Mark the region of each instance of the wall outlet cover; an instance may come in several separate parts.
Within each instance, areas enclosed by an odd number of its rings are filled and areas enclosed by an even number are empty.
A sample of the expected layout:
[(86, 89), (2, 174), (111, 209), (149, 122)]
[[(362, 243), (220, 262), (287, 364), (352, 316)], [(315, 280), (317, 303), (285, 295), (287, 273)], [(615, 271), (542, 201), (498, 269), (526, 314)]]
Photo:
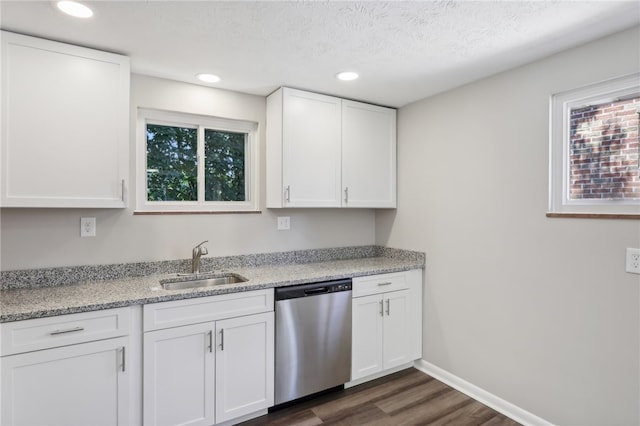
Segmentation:
[(80, 224), (80, 233), (81, 237), (96, 237), (96, 217), (81, 217)]
[(636, 248), (626, 248), (626, 272), (640, 274), (640, 249)]

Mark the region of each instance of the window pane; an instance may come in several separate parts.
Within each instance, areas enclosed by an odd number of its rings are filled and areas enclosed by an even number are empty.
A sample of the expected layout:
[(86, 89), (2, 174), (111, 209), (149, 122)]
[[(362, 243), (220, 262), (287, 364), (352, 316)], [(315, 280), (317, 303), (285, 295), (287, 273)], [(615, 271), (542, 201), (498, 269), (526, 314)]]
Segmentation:
[(634, 98), (588, 106), (583, 108), (571, 109), (570, 114), (570, 140), (569, 177), (570, 181), (569, 198), (573, 200), (587, 199), (640, 200), (639, 146), (640, 106), (640, 95)]
[(147, 124), (147, 201), (197, 201), (197, 129)]
[(205, 129), (205, 201), (246, 201), (245, 173), (245, 146), (246, 134)]

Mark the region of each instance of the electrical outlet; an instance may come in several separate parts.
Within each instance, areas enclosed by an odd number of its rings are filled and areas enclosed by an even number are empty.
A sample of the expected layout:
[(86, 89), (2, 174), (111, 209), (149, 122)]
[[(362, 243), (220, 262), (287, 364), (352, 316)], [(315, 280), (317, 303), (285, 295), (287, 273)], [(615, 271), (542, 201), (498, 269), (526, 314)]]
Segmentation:
[(289, 230), (290, 228), (290, 217), (277, 217), (277, 229), (280, 230)]
[(626, 272), (640, 274), (640, 249), (634, 248), (626, 248)]
[(80, 224), (80, 233), (81, 237), (96, 237), (96, 217), (81, 217)]

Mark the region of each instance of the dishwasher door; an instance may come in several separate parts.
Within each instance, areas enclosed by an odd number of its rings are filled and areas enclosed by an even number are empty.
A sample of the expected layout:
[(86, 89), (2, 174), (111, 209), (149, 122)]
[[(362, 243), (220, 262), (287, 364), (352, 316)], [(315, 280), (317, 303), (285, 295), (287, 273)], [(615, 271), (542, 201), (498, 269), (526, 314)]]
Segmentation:
[(342, 285), (346, 290), (331, 289), (321, 294), (314, 294), (318, 289), (318, 284), (312, 284), (306, 296), (281, 300), (276, 295), (275, 310), (276, 333), (275, 358), (275, 405), (280, 404), (344, 384), (350, 380), (351, 364), (351, 284), (349, 279), (348, 285)]

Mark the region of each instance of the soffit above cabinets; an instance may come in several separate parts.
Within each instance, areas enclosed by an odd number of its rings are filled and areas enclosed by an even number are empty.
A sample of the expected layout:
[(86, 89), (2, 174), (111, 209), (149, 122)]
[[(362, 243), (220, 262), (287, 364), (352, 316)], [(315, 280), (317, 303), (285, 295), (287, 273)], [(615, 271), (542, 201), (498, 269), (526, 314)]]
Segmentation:
[[(376, 104), (396, 107), (630, 27), (640, 23), (640, 3), (633, 1), (451, 1), (304, 2), (158, 1), (86, 2), (94, 9), (94, 16), (87, 20), (75, 20), (58, 12), (51, 1), (0, 1), (0, 16), (2, 29), (124, 54), (131, 57), (132, 72), (200, 84), (195, 74), (206, 72), (218, 75), (223, 80), (211, 86), (265, 96), (283, 85)], [(360, 79), (349, 83), (335, 79), (336, 72), (358, 71)]]

